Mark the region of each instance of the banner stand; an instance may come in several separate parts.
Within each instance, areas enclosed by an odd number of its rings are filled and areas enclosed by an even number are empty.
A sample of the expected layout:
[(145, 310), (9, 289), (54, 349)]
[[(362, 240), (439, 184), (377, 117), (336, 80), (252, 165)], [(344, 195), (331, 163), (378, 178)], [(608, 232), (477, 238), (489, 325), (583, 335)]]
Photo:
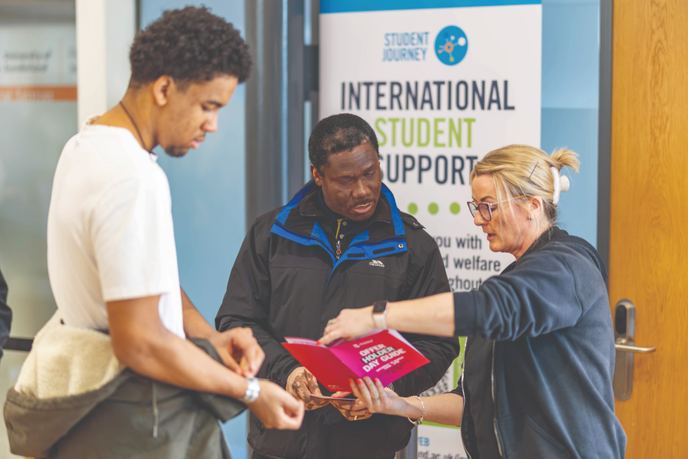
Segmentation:
[[(347, 111), (361, 116), (375, 129), (379, 142), (384, 183), (392, 190), (401, 211), (414, 215), (435, 239), (441, 251), (451, 288), (455, 292), (476, 289), (488, 278), (502, 272), (514, 259), (510, 254), (492, 252), (480, 228), (474, 225), (466, 203), (471, 200), (470, 174), (474, 166), (487, 152), (511, 144), (540, 145), (541, 111), (542, 7), (538, 0), (320, 0), (320, 118)], [(423, 423), (418, 429), (416, 458), (453, 459), (465, 457), (459, 429)], [(454, 389), (461, 373), (459, 358), (437, 386), (427, 393), (444, 393)]]

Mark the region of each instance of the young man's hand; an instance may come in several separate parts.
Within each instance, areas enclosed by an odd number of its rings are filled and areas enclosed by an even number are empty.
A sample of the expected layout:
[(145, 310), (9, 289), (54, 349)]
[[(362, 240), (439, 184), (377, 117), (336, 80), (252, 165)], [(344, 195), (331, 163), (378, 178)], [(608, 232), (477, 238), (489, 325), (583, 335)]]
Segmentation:
[(303, 402), (294, 398), (283, 389), (270, 381), (260, 380), (260, 392), (257, 400), (247, 405), (249, 409), (258, 417), (266, 428), (272, 428), (282, 430), (298, 430), (302, 423), (305, 410)]
[(214, 334), (208, 339), (220, 356), (224, 364), (233, 371), (245, 377), (255, 377), (265, 357), (264, 352), (254, 337), (250, 328), (234, 328), (223, 332)]
[(310, 394), (322, 395), (316, 378), (304, 367), (297, 367), (289, 376), (287, 381), (286, 388), (287, 392), (297, 399), (304, 401), (306, 410), (312, 410), (323, 407), (328, 404), (327, 400), (311, 398)]

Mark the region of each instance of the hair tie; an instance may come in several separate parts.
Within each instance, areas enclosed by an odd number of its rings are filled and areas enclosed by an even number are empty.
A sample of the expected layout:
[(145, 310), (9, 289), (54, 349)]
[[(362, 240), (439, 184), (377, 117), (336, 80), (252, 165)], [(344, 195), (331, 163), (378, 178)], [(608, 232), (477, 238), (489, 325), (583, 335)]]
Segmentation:
[(556, 207), (560, 199), (560, 194), (567, 191), (570, 187), (570, 182), (567, 176), (560, 176), (559, 170), (555, 167), (550, 167), (553, 177), (554, 186), (553, 203)]

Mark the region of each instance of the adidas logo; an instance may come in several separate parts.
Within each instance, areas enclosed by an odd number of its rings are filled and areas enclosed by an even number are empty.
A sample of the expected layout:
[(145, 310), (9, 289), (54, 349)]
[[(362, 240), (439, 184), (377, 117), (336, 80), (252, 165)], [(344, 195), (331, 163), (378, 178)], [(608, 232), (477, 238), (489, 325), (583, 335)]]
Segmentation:
[(383, 268), (385, 267), (384, 263), (378, 260), (377, 260), (374, 259), (369, 262), (370, 267), (371, 266)]

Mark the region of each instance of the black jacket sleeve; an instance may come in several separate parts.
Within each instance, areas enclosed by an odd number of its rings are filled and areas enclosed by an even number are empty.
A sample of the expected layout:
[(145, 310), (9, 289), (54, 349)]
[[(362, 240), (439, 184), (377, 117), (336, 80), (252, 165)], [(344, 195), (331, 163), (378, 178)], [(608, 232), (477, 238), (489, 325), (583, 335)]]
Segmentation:
[(0, 271), (0, 358), (3, 354), (2, 347), (9, 336), (12, 317), (12, 312), (7, 304), (8, 287), (2, 274)]
[[(402, 396), (416, 395), (436, 385), (459, 354), (460, 345), (457, 338), (444, 338), (425, 335), (409, 334), (403, 335), (423, 354), (430, 360), (428, 364), (414, 371), (394, 382), (394, 390)], [(427, 296), (450, 291), (444, 264), (438, 247), (424, 231), (411, 229), (420, 232), (426, 241), (411, 249), (418, 254), (420, 261), (415, 273), (410, 273), (412, 278), (408, 292), (402, 300), (420, 298)], [(418, 311), (419, 316), (424, 311)]]
[(269, 225), (263, 223), (264, 215), (253, 226), (245, 238), (230, 274), (226, 294), (215, 320), (216, 329), (223, 331), (238, 327), (247, 327), (251, 329), (254, 336), (265, 352), (265, 360), (259, 372), (259, 376), (270, 380), (285, 388), (288, 377), (295, 368), (301, 366), (281, 344), (272, 332), (268, 323), (270, 308), (271, 285), (268, 261), (270, 240)]

